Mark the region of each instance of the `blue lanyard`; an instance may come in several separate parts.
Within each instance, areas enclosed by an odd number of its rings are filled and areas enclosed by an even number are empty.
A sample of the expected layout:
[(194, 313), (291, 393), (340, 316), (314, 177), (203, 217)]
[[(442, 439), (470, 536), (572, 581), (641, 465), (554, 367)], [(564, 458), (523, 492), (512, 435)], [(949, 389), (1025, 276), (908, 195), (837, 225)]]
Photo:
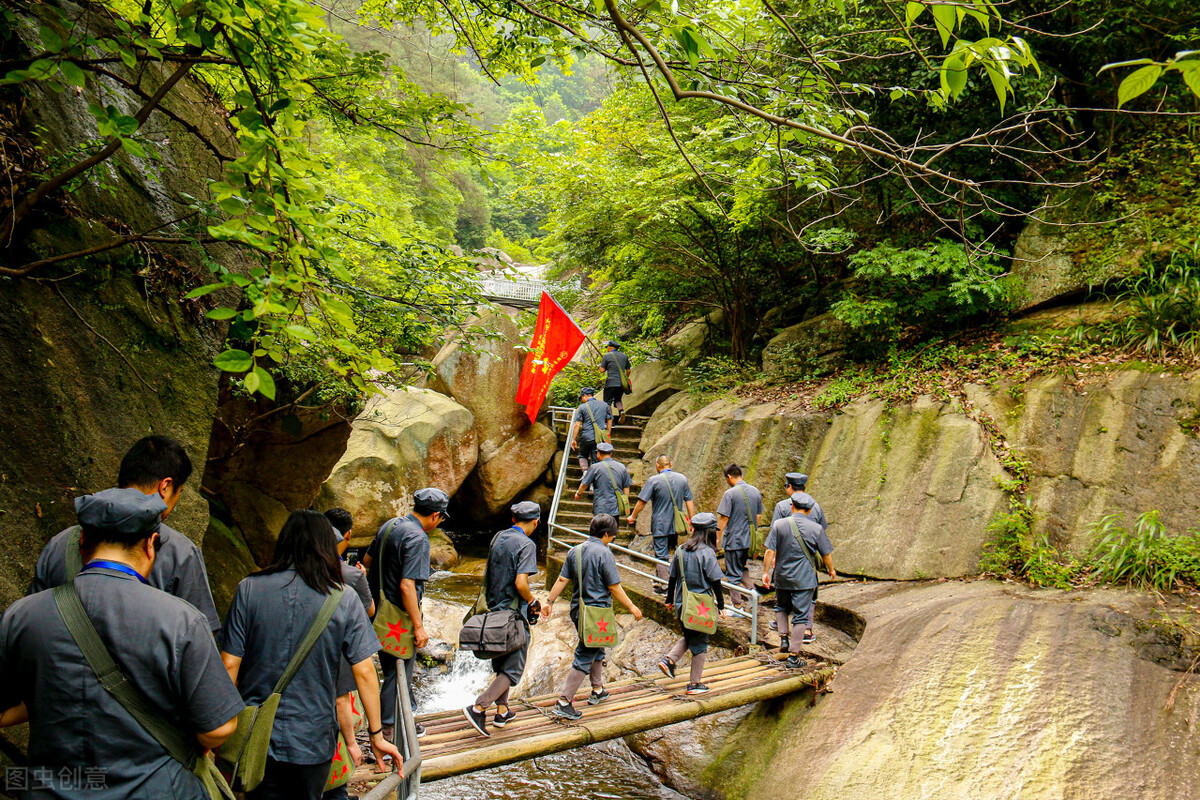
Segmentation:
[(134, 569), (128, 565), (118, 562), (106, 560), (92, 560), (82, 568), (81, 572), (95, 568), (102, 568), (115, 570), (126, 574), (136, 578), (144, 584), (149, 585), (149, 581)]

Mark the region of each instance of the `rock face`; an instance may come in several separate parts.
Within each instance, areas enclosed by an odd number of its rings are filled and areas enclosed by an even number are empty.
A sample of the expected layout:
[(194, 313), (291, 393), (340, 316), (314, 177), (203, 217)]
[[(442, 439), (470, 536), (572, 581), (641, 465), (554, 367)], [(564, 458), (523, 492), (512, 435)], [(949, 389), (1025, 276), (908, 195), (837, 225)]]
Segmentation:
[(1024, 285), (1025, 297), (1016, 310), (1024, 310), (1082, 295), (1091, 287), (1100, 285), (1135, 270), (1144, 250), (1124, 253), (1121, 257), (1108, 262), (1092, 258), (1085, 267), (1077, 263), (1074, 252), (1077, 248), (1068, 237), (1069, 228), (1063, 228), (1034, 220), (1030, 222), (1018, 237), (1014, 247), (1012, 272)]
[(654, 361), (634, 365), (630, 373), (633, 391), (623, 398), (623, 404), (628, 414), (649, 415), (664, 401), (686, 388), (684, 368), (677, 364), (660, 361)]
[(769, 341), (763, 351), (763, 371), (768, 377), (780, 379), (791, 379), (816, 376), (827, 374), (844, 362), (846, 351), (854, 332), (846, 323), (827, 313), (782, 330)]
[[(740, 405), (722, 399), (694, 413), (646, 450), (648, 457), (664, 452), (672, 456), (675, 468), (689, 477), (699, 510), (714, 510), (726, 487), (720, 470), (732, 460), (744, 465), (749, 482), (759, 487), (771, 504), (784, 497), (783, 474), (798, 470), (811, 475), (809, 488), (828, 515), (838, 571), (881, 578), (907, 579), (975, 574), (990, 520), (1009, 502), (996, 479), (1006, 477), (985, 428), (964, 413), (960, 404), (925, 397), (889, 410), (881, 400), (859, 400), (836, 414), (792, 411), (774, 404)], [(1015, 398), (1002, 387), (967, 387), (966, 396), (977, 410), (989, 414), (1019, 456), (1029, 461), (1035, 532), (1048, 532), (1055, 543), (1084, 551), (1091, 542), (1091, 527), (1104, 514), (1119, 510), (1128, 518), (1155, 508), (1173, 533), (1189, 529), (1200, 516), (1200, 441), (1195, 438), (1200, 416), (1200, 384), (1186, 377), (1126, 370), (1099, 377), (1079, 387), (1054, 375), (1031, 381)]]
[(1149, 616), (1153, 598), (1120, 592), (1033, 592), (989, 582), (837, 587), (822, 594), (863, 614), (868, 623), (861, 644), (833, 681), (833, 694), (820, 695), (813, 709), (808, 698), (759, 705), (741, 723), (714, 736), (707, 757), (688, 780), (707, 789), (693, 797), (770, 798), (801, 796), (813, 800), (877, 797), (1002, 798), (1088, 798), (1135, 797), (1145, 800), (1183, 800), (1195, 797), (1195, 776), (1200, 773), (1200, 699), (1196, 678), (1154, 663), (1161, 646), (1138, 620)]
[(436, 392), (424, 389), (397, 389), (371, 398), (354, 422), (344, 453), (323, 485), (316, 505), (320, 508), (340, 506), (350, 511), (354, 518), (352, 541), (356, 544), (367, 544), (382, 523), (393, 516), (411, 511), (413, 492), (429, 485), (453, 495), (477, 463), (477, 448), (473, 414), (469, 410)]
[(687, 417), (691, 413), (699, 408), (701, 404), (688, 392), (677, 392), (659, 405), (650, 416), (643, 429), (643, 433), (639, 447), (644, 452), (649, 452), (650, 448)]
[(452, 341), (442, 348), (433, 361), (434, 374), (427, 383), (431, 389), (452, 398), (473, 413), (478, 444), (478, 463), (455, 507), (477, 521), (487, 520), (503, 511), (516, 496), (540, 478), (558, 447), (553, 430), (539, 423), (530, 425), (524, 406), (517, 404), (515, 398), (524, 361), (523, 340), (514, 322), (502, 313), (491, 313), (478, 320), (475, 326), (496, 338)]

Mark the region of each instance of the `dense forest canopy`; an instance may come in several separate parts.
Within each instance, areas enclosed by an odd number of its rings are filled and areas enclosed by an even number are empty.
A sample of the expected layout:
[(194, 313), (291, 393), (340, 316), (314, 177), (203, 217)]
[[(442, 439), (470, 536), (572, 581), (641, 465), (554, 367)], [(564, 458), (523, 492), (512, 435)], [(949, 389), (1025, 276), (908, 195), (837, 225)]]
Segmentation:
[[(22, 229), (70, 208), (61, 201), (113, 159), (156, 159), (147, 121), (171, 112), (171, 94), (183, 80), (200, 82), (234, 127), (235, 149), (192, 129), (227, 172), (205, 198), (179, 197), (176, 223), (113, 244), (234, 242), (258, 259), (249, 275), (211, 263), (212, 275), (190, 287), (193, 300), (232, 286), (240, 302), (206, 312), (231, 323), (228, 349), (216, 361), (248, 391), (274, 398), (276, 377), (334, 398), (368, 391), (368, 375), (390, 374), (468, 316), (478, 300), (478, 271), (458, 253), (488, 247), (591, 280), (588, 302), (602, 333), (653, 341), (682, 321), (708, 316), (724, 333), (723, 345), (736, 363), (753, 362), (765, 311), (786, 306), (808, 316), (828, 310), (860, 332), (866, 353), (908, 337), (945, 333), (1010, 307), (1021, 289), (1008, 270), (1014, 240), (1028, 220), (1127, 220), (1140, 215), (1140, 235), (1181, 247), (1200, 216), (1193, 186), (1198, 149), (1194, 127), (1200, 83), (1200, 9), (1185, 0), (958, 1), (734, 0), (721, 3), (596, 0), (187, 0), (16, 3), (3, 11), (2, 79), (10, 113), (47, 92), (86, 92), (98, 135), (67, 153), (35, 148), (24, 168), (8, 159), (0, 227), (16, 242)], [(1137, 165), (1153, 162), (1189, 175), (1169, 216), (1147, 213), (1144, 199), (1155, 191)], [(74, 268), (82, 252), (10, 260), (0, 273), (14, 279), (43, 279)], [(103, 99), (118, 89), (140, 98), (137, 108), (121, 108)], [(6, 137), (20, 135), (15, 117), (6, 121)]]

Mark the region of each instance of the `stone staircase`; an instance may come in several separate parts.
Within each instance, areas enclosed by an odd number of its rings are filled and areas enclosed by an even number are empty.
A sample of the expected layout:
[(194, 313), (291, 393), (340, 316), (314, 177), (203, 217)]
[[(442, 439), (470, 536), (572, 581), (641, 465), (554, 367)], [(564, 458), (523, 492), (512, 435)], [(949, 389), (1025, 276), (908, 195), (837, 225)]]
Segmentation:
[[(566, 474), (566, 485), (563, 490), (556, 521), (558, 524), (586, 534), (592, 518), (592, 503), (590, 493), (586, 489), (579, 500), (573, 499), (582, 477), (582, 472), (579, 467), (577, 458), (573, 453)], [(648, 418), (626, 415), (624, 424), (614, 424), (612, 431), (613, 458), (627, 466), (634, 475), (641, 471), (634, 468), (633, 464), (643, 458), (640, 443), (642, 432)], [(635, 482), (630, 491), (632, 507), (641, 488), (640, 484)], [(559, 432), (560, 449), (565, 441), (565, 433)]]

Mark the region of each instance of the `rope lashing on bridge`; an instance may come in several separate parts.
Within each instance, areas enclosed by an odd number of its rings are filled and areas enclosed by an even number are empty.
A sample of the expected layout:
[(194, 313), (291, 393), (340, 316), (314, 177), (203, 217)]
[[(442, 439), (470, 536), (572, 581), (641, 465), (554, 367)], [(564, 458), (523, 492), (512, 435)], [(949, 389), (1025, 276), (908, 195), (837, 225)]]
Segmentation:
[[(478, 735), (457, 710), (418, 716), (427, 733), (420, 741), (421, 782), (429, 782), (577, 748), (614, 739), (810, 689), (817, 689), (833, 675), (834, 667), (819, 661), (802, 670), (786, 669), (775, 654), (734, 658), (710, 663), (705, 670), (705, 679), (711, 690), (707, 694), (690, 696), (684, 693), (687, 677), (650, 679), (634, 678), (607, 685), (611, 698), (596, 706), (586, 706), (583, 718), (570, 722), (549, 714), (558, 695), (544, 695), (511, 704), (518, 717), (503, 728), (493, 728), (490, 739)], [(356, 773), (354, 782), (379, 780), (381, 776), (365, 766)], [(585, 701), (591, 688), (584, 687), (575, 699)]]

